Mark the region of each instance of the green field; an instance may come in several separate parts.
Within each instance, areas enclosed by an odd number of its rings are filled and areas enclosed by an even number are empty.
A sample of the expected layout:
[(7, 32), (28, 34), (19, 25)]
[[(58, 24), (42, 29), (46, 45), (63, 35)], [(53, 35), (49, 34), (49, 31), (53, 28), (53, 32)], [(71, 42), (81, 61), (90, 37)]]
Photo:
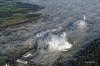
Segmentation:
[[(17, 7), (21, 5), (22, 7), (21, 3), (20, 5), (15, 4), (18, 2), (14, 1), (8, 1), (4, 3), (0, 3), (1, 7), (0, 5), (0, 27), (7, 26), (11, 25), (9, 26), (14, 25), (18, 23), (21, 23), (27, 20), (36, 19), (40, 17), (40, 14), (35, 13), (35, 14), (33, 13), (35, 12), (31, 9), (33, 8), (31, 8), (25, 7), (27, 8), (23, 7), (25, 8)], [(33, 5), (28, 4), (29, 7), (30, 5), (32, 7)], [(29, 13), (32, 12), (33, 12), (32, 14)], [(24, 5), (28, 6), (27, 5), (27, 4)], [(23, 3), (22, 2), (22, 4), (23, 4)]]

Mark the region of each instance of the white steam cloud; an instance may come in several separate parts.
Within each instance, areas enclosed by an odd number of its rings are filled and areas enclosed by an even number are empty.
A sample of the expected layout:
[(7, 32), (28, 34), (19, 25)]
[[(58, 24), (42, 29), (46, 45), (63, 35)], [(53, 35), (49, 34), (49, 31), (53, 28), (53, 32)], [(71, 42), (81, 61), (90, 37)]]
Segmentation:
[(66, 51), (72, 47), (72, 45), (67, 41), (66, 37), (66, 33), (65, 32), (60, 35), (61, 36), (56, 35), (52, 35), (48, 36), (46, 40), (46, 44), (48, 45), (48, 50), (52, 52), (55, 51)]
[(77, 22), (77, 25), (80, 30), (84, 30), (87, 26), (87, 23), (84, 21), (81, 20)]
[(88, 25), (86, 21), (86, 17), (84, 15), (84, 20), (78, 20), (78, 21), (74, 23), (74, 26), (81, 31), (83, 31), (87, 29), (87, 25)]

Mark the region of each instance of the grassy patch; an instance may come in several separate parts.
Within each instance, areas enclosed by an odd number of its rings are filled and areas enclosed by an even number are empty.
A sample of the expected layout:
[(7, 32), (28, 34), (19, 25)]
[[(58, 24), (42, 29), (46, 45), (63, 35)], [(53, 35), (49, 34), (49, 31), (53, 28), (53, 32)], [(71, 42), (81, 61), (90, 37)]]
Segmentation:
[(0, 12), (2, 12), (13, 11), (20, 10), (20, 9), (16, 7), (16, 5), (17, 7), (16, 2), (6, 2), (2, 4), (2, 7), (0, 7)]
[(6, 62), (7, 57), (5, 55), (1, 54), (0, 55), (0, 65)]

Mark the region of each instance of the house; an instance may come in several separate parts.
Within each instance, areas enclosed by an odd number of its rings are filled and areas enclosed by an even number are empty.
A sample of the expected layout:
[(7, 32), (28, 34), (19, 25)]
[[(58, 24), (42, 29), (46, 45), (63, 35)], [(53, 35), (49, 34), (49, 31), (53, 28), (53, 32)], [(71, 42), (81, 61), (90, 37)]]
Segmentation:
[(27, 64), (29, 62), (21, 59), (17, 59), (17, 61), (16, 62), (24, 64)]
[(32, 57), (33, 55), (33, 54), (29, 52), (23, 55), (24, 58)]

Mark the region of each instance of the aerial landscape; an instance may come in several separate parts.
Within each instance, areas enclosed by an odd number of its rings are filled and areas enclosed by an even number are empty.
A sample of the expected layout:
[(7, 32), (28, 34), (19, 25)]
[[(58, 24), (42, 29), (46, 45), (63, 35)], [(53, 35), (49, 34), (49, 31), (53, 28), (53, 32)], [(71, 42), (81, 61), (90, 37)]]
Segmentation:
[(0, 66), (100, 66), (100, 0), (0, 0)]

